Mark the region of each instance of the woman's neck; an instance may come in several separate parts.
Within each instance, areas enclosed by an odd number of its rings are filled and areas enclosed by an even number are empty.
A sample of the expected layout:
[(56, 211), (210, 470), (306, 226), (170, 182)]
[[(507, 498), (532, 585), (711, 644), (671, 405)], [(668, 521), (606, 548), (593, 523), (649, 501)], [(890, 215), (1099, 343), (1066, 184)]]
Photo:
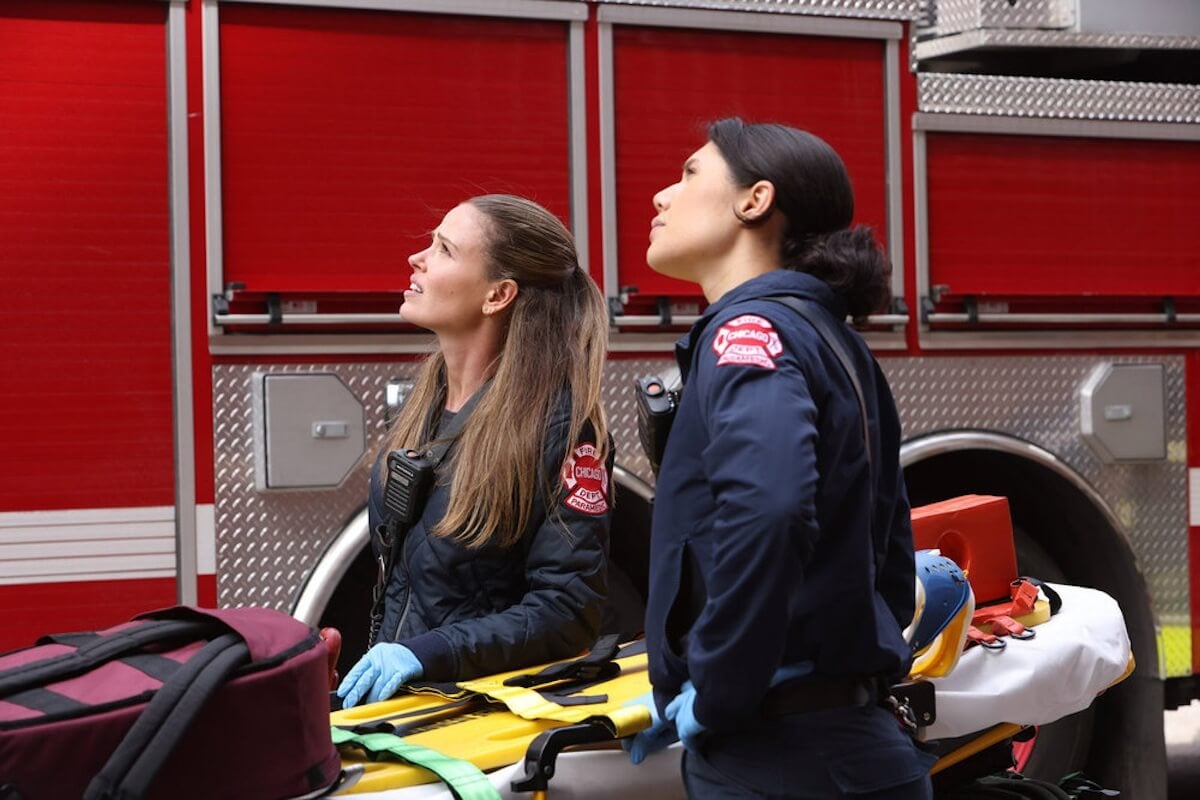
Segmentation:
[(447, 385), (445, 409), (454, 412), (458, 411), (492, 375), (500, 350), (499, 341), (486, 336), (462, 340), (447, 341), (443, 338), (439, 339), (444, 360)]
[(709, 268), (702, 271), (698, 281), (709, 304), (715, 303), (726, 293), (749, 280), (780, 268), (779, 257), (779, 245), (765, 237), (759, 236), (743, 236), (732, 250)]

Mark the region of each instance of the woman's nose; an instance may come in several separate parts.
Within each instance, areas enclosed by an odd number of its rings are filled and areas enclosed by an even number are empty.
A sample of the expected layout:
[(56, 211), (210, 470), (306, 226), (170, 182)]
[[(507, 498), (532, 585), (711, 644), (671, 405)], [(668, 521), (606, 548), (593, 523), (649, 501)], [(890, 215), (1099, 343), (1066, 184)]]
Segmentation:
[(670, 197), (675, 186), (674, 184), (661, 190), (654, 195), (653, 200), (654, 207), (660, 212), (664, 210), (669, 206)]
[(415, 270), (423, 269), (423, 257), (427, 251), (427, 249), (410, 255), (407, 259), (410, 266)]

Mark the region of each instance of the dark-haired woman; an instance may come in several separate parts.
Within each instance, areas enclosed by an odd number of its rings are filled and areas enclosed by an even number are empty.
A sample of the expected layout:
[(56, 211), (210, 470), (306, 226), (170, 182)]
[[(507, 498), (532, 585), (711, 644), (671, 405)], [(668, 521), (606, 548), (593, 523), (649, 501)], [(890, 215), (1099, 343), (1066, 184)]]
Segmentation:
[(377, 553), (383, 540), (396, 539), (375, 642), (337, 688), (345, 706), (388, 698), (403, 684), (419, 678), (435, 681), (463, 680), (576, 655), (591, 645), (598, 634), (606, 591), (606, 558), (612, 454), (599, 390), (607, 343), (607, 312), (597, 286), (579, 264), (572, 236), (555, 216), (531, 201), (503, 194), (468, 199), (445, 215), (426, 248), (408, 258), (413, 272), (401, 311), (407, 321), (435, 332), (439, 348), (424, 363), (413, 391), (389, 433), (383, 452), (440, 453), (436, 480), (414, 525), (397, 527), (385, 501), (384, 460), (381, 456), (370, 476), (369, 515)]
[(841, 159), (823, 140), (794, 128), (726, 119), (711, 125), (708, 142), (686, 160), (681, 179), (655, 195), (647, 260), (655, 271), (699, 284), (710, 306), (676, 348), (685, 387), (658, 478), (654, 511), (646, 634), (659, 724), (632, 747), (635, 760), (672, 728), (685, 745), (683, 780), (690, 797), (927, 798), (929, 762), (885, 705), (887, 685), (906, 674), (911, 654), (901, 634), (914, 612), (914, 565), (908, 503), (898, 457), (900, 428), (891, 392), (863, 340), (844, 323), (845, 317), (862, 318), (887, 304), (890, 268), (868, 230), (851, 226), (854, 196)]

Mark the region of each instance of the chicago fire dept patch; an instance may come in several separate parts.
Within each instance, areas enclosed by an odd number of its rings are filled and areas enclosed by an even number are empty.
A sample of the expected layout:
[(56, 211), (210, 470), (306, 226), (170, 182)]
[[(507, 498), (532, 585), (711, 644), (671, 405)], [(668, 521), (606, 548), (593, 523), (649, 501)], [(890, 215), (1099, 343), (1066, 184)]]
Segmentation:
[(717, 366), (732, 365), (746, 365), (771, 370), (775, 369), (775, 360), (783, 351), (781, 340), (770, 321), (758, 315), (745, 314), (728, 321), (718, 330), (711, 346), (718, 357)]
[(609, 480), (605, 465), (597, 459), (597, 450), (593, 444), (584, 442), (575, 447), (563, 464), (562, 477), (567, 493), (563, 501), (566, 505), (580, 512), (591, 515), (602, 515), (608, 511), (608, 489)]

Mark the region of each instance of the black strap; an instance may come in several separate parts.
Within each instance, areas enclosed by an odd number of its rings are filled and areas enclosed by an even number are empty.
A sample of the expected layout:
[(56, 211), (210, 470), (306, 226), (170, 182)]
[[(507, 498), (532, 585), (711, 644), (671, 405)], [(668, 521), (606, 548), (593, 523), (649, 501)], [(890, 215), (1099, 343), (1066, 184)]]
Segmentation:
[(619, 634), (612, 634), (600, 637), (586, 656), (567, 662), (553, 664), (536, 673), (513, 676), (504, 681), (504, 685), (529, 688), (545, 685), (549, 683), (569, 679), (589, 681), (601, 678), (606, 680), (620, 673), (620, 666), (614, 662), (619, 650)]
[(98, 774), (93, 778), (84, 794), (84, 800), (121, 800), (144, 797), (154, 779), (209, 698), (237, 668), (249, 660), (249, 648), (238, 634), (230, 632), (221, 635), (206, 644), (156, 693)]
[[(206, 638), (222, 627), (212, 620), (155, 620), (104, 636), (92, 637), (69, 637), (77, 641), (83, 638), (91, 639), (75, 651), (5, 670), (0, 677), (0, 698), (28, 689), (67, 679), (82, 674), (99, 665), (150, 645), (163, 645), (173, 642), (182, 642)], [(44, 637), (39, 644), (55, 643), (55, 637)]]
[(834, 323), (844, 327), (844, 322), (835, 319), (830, 311), (818, 302), (789, 295), (779, 295), (764, 298), (786, 306), (796, 312), (810, 324), (834, 354), (852, 385), (859, 409), (869, 473), (869, 495), (870, 501), (869, 528), (875, 556), (876, 579), (878, 583), (886, 557), (886, 538), (875, 536), (874, 527), (875, 499), (877, 472), (872, 452), (868, 410), (863, 390), (854, 363), (848, 355), (833, 327)]

